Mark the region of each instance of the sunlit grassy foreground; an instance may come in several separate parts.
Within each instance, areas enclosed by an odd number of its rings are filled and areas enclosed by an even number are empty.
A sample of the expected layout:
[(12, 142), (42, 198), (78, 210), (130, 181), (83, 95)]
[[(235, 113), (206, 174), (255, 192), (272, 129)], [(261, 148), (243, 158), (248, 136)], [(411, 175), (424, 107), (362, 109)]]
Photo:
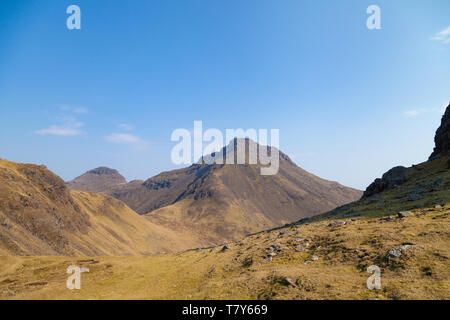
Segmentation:
[[(173, 254), (149, 256), (77, 258), (69, 257), (0, 257), (0, 299), (372, 299), (450, 299), (450, 206), (413, 210), (412, 215), (401, 219), (393, 215), (393, 219), (369, 218), (319, 221), (310, 224), (296, 225), (250, 236), (239, 242), (229, 243), (229, 249), (222, 250), (222, 246)], [(72, 264), (89, 268), (91, 272), (81, 274), (81, 290), (70, 290), (66, 288), (66, 268)], [(368, 290), (366, 282), (369, 275), (366, 270), (371, 264), (381, 267), (381, 290)], [(398, 258), (386, 259), (387, 252), (406, 244), (413, 245)], [(335, 221), (352, 221), (344, 225), (330, 225)], [(268, 261), (268, 255), (272, 252), (272, 261)], [(268, 247), (275, 246), (273, 251)]]

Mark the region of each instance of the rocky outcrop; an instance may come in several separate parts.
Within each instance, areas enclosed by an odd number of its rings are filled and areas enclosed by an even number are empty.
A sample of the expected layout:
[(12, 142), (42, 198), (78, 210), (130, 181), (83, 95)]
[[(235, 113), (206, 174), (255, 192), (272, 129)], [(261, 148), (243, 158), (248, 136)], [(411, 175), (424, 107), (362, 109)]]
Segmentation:
[(369, 197), (373, 195), (377, 194), (386, 190), (389, 190), (397, 186), (403, 184), (407, 180), (406, 175), (406, 168), (402, 166), (398, 166), (391, 169), (383, 175), (381, 179), (377, 178), (366, 190), (363, 195), (363, 197)]
[(450, 103), (443, 116), (441, 121), (441, 125), (436, 132), (435, 139), (435, 147), (433, 152), (430, 157), (430, 161), (431, 160), (439, 156), (446, 156), (450, 155)]

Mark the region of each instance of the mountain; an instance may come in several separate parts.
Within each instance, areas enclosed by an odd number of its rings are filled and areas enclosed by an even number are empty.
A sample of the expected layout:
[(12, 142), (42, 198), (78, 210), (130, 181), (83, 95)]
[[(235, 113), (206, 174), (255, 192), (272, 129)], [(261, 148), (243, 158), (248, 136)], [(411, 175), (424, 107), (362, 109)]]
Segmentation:
[(67, 183), (70, 188), (74, 190), (78, 190), (94, 192), (102, 192), (112, 187), (127, 183), (126, 179), (116, 170), (105, 167), (100, 167), (89, 171)]
[[(223, 245), (148, 257), (98, 257), (87, 259), (60, 257), (17, 257), (5, 255), (5, 247), (20, 237), (19, 227), (23, 227), (28, 237), (46, 238), (48, 232), (31, 234), (32, 226), (43, 222), (36, 210), (36, 219), (22, 218), (24, 209), (46, 209), (48, 215), (58, 217), (52, 224), (72, 216), (67, 225), (59, 224), (60, 228), (81, 229), (81, 235), (92, 227), (84, 221), (96, 216), (103, 221), (103, 213), (94, 213), (89, 211), (117, 209), (120, 216), (124, 214), (119, 201), (101, 194), (67, 190), (62, 181), (43, 167), (17, 164), (0, 160), (0, 299), (219, 299), (265, 300), (274, 299), (291, 300), (310, 299), (404, 300), (450, 300), (449, 264), (450, 254), (450, 155), (446, 154), (441, 142), (446, 130), (439, 129), (436, 134), (436, 153), (426, 162), (408, 167), (394, 167), (369, 186), (361, 199), (320, 215), (280, 227), (262, 231)], [(173, 182), (191, 179), (194, 172), (208, 183), (212, 178), (206, 175), (206, 171), (228, 188), (224, 179), (229, 173), (219, 166), (207, 169), (203, 162), (187, 168), (163, 174), (147, 183), (156, 191), (179, 186)], [(146, 232), (148, 217), (169, 208), (177, 218), (192, 219), (196, 212), (184, 211), (180, 204), (188, 200), (197, 201), (211, 198), (224, 190), (220, 189), (204, 197), (188, 194), (182, 199), (143, 216), (133, 215), (138, 219), (130, 223), (144, 225), (135, 232)], [(85, 275), (86, 279), (76, 296), (62, 285), (69, 264), (90, 268), (96, 276)], [(381, 290), (368, 290), (369, 268), (376, 266), (382, 271)], [(37, 244), (34, 252), (50, 250), (59, 242), (57, 237), (52, 241), (43, 241)], [(15, 222), (5, 216), (5, 212), (18, 212)], [(101, 233), (96, 241), (108, 241), (105, 233)], [(187, 239), (182, 228), (178, 228), (180, 239)], [(49, 210), (44, 202), (64, 210)], [(443, 119), (444, 129), (450, 109), (449, 105)], [(144, 183), (139, 181), (130, 183), (137, 189)], [(241, 164), (239, 175), (248, 174)], [(234, 170), (233, 165), (226, 165), (227, 170)], [(208, 231), (198, 227), (198, 234)], [(180, 206), (180, 212), (173, 211), (176, 205)], [(111, 202), (112, 206), (104, 206), (104, 202)], [(246, 182), (245, 177), (235, 183)], [(162, 197), (160, 201), (164, 203), (168, 198)]]
[[(284, 153), (279, 152), (279, 170), (277, 174), (264, 176), (260, 174), (262, 163), (249, 164), (249, 146), (256, 143), (245, 138), (246, 154), (245, 164), (209, 164), (207, 156), (198, 163), (182, 169), (164, 172), (143, 182), (135, 181), (125, 184), (120, 184), (102, 191), (124, 202), (139, 214), (143, 214), (151, 222), (176, 230), (184, 230), (212, 245), (241, 237), (247, 234), (288, 223), (302, 218), (316, 215), (360, 198), (363, 192), (318, 177), (300, 168)], [(223, 156), (225, 160), (228, 153), (236, 151), (239, 140), (235, 138), (230, 144), (222, 149), (218, 156)]]
[(177, 251), (201, 245), (202, 243), (180, 232), (175, 233), (168, 229), (154, 224), (147, 219), (138, 215), (122, 202), (107, 195), (87, 192), (70, 190), (61, 178), (52, 173), (44, 166), (16, 163), (0, 159), (0, 255), (10, 254), (15, 255), (68, 255), (73, 256), (112, 255), (145, 255), (161, 252)]
[(433, 152), (430, 157), (430, 159), (437, 158), (435, 157), (450, 155), (450, 102), (442, 118), (440, 127), (438, 129), (435, 136), (435, 147)]

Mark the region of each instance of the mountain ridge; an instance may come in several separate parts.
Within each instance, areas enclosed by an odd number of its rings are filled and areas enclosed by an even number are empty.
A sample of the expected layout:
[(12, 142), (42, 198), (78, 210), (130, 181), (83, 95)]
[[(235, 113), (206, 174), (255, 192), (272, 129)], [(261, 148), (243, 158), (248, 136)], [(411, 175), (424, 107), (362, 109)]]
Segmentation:
[[(267, 148), (269, 153), (277, 151), (279, 155), (279, 169), (276, 175), (261, 175), (261, 168), (265, 166), (258, 162), (250, 164), (250, 144), (257, 144), (249, 139), (235, 139), (217, 153), (213, 153), (216, 159), (222, 155), (223, 164), (207, 164), (207, 156), (202, 157), (200, 161), (185, 168), (163, 172), (142, 182), (136, 181), (111, 187), (101, 191), (124, 202), (134, 210), (152, 222), (170, 228), (190, 230), (197, 232), (197, 236), (206, 238), (212, 245), (244, 236), (251, 233), (322, 213), (349, 202), (359, 199), (363, 195), (361, 191), (343, 186), (338, 183), (320, 178), (300, 168), (285, 154), (277, 149)], [(236, 152), (239, 141), (244, 141), (245, 151), (243, 164), (231, 164), (226, 161), (228, 156), (236, 161), (238, 156)], [(256, 159), (259, 159), (259, 147), (257, 149)]]

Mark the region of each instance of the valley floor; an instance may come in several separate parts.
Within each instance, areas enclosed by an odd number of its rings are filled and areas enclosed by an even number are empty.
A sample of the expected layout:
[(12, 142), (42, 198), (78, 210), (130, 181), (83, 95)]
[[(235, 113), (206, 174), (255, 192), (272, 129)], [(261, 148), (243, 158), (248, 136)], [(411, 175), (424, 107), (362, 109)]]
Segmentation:
[[(71, 257), (30, 257), (0, 256), (0, 299), (377, 299), (450, 299), (450, 205), (440, 208), (416, 209), (407, 217), (358, 218), (335, 220), (323, 220), (308, 224), (294, 225), (246, 237), (241, 241), (228, 244), (229, 248), (220, 247), (186, 251), (181, 253), (150, 256), (75, 258)], [(91, 269), (89, 273), (82, 273), (81, 290), (70, 290), (66, 288), (66, 268), (72, 264)], [(366, 283), (368, 277), (367, 266), (376, 265), (381, 269), (381, 290), (368, 290)], [(403, 248), (396, 251), (400, 257), (385, 258), (389, 251), (396, 248)]]

